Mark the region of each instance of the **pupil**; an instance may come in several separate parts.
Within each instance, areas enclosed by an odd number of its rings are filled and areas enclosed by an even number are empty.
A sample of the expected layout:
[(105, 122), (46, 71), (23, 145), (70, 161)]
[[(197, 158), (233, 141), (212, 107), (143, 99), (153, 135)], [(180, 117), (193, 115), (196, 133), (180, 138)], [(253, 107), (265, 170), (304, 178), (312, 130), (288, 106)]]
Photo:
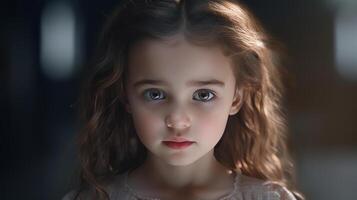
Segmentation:
[(152, 92), (151, 95), (152, 93), (151, 97), (155, 99), (157, 99), (155, 98), (159, 95), (158, 94), (157, 92)]
[(207, 93), (200, 93), (200, 97), (204, 99), (206, 99), (207, 95)]

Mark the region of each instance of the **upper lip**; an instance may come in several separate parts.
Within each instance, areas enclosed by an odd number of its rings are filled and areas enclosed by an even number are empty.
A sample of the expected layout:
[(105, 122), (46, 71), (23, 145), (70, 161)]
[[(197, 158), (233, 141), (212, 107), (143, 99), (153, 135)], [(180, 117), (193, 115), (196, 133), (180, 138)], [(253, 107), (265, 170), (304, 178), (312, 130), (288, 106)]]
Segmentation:
[(194, 142), (189, 140), (187, 140), (189, 139), (181, 138), (171, 138), (167, 140), (164, 140), (164, 142)]

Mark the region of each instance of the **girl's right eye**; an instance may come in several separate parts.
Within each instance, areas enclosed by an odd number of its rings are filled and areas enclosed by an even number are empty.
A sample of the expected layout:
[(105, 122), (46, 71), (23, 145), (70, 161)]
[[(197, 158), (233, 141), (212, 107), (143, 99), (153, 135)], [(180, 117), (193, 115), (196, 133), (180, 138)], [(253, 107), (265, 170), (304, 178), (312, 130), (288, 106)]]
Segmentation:
[(161, 100), (165, 97), (164, 96), (163, 92), (157, 89), (149, 89), (145, 91), (144, 92), (144, 98), (149, 101)]

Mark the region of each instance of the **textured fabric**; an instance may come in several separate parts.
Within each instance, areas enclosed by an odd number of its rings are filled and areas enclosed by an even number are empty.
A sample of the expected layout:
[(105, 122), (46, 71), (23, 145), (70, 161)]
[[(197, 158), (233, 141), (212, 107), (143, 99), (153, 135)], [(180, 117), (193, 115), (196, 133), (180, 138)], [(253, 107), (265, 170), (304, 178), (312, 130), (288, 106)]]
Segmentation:
[[(230, 193), (219, 199), (220, 200), (296, 200), (292, 193), (285, 188), (275, 183), (258, 179), (243, 175), (238, 173), (235, 178), (234, 185), (234, 189)], [(128, 173), (123, 173), (125, 174), (118, 175), (112, 183), (107, 186), (107, 191), (109, 194), (111, 200), (161, 200), (154, 197), (145, 197), (140, 195), (129, 186), (126, 181)], [(73, 192), (67, 194), (62, 200), (72, 200), (74, 196), (75, 192), (71, 191)], [(85, 193), (81, 193), (81, 199), (93, 199), (89, 198), (89, 194), (84, 192)]]

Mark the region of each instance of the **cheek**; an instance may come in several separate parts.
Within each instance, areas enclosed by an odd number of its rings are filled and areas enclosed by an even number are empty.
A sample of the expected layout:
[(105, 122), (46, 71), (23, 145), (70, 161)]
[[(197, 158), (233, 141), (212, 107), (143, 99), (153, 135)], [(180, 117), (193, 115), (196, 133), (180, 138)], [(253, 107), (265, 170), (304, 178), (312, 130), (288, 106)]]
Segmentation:
[(161, 118), (159, 115), (155, 115), (153, 111), (152, 110), (148, 110), (143, 107), (140, 107), (140, 105), (135, 105), (135, 109), (133, 109), (132, 115), (134, 124), (137, 134), (144, 144), (145, 143), (153, 141), (154, 141), (159, 137), (161, 133), (160, 130), (162, 129), (163, 123)]
[(205, 139), (203, 140), (209, 139), (211, 143), (214, 142), (218, 142), (222, 135), (226, 126), (226, 121), (227, 123), (228, 116), (227, 112), (225, 108), (218, 108), (213, 110), (212, 110), (205, 113), (202, 113), (199, 118), (196, 119), (196, 127), (198, 131), (199, 135), (200, 138)]

